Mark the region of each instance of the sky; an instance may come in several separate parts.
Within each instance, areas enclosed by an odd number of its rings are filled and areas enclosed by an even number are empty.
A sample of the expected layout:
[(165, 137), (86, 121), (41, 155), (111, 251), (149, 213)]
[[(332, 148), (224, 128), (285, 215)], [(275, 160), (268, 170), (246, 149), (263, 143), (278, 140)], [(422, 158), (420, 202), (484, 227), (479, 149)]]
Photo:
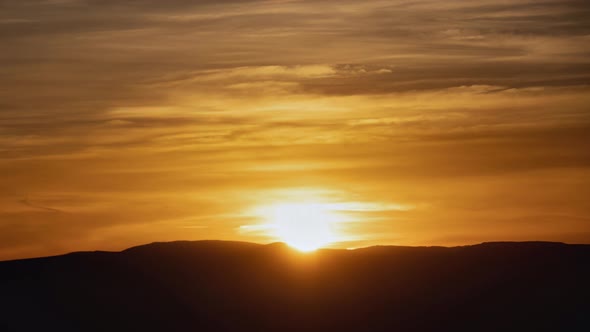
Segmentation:
[(452, 0), (448, 1), (372, 0), (363, 1), (309, 0), (129, 0), (0, 0), (0, 259), (42, 256), (80, 250), (117, 250), (154, 241), (217, 239), (270, 243), (281, 239), (268, 232), (268, 210), (278, 206), (318, 206), (337, 219), (338, 237), (328, 245), (339, 249), (376, 245), (461, 245), (500, 240), (543, 240), (590, 244), (590, 4), (585, 0)]

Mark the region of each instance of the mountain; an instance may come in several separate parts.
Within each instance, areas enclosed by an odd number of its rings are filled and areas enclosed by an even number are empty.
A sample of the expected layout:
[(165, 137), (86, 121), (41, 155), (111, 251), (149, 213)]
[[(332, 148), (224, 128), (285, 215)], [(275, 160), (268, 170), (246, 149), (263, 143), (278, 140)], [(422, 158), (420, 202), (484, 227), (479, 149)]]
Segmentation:
[(515, 243), (501, 242), (459, 247), (397, 247), (383, 246), (352, 250), (322, 250), (308, 254), (297, 253), (283, 244), (263, 245), (237, 242), (197, 241), (188, 242), (154, 243), (117, 252), (82, 252), (52, 257), (0, 262), (0, 331), (353, 331), (590, 331), (590, 245), (569, 245), (560, 243), (532, 242)]

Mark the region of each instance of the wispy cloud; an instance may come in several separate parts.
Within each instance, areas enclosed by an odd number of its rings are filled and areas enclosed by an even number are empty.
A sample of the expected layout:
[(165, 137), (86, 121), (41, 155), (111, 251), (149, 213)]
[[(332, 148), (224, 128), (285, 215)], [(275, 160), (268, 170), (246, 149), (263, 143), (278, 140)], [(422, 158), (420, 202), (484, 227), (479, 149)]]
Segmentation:
[[(144, 241), (183, 236), (236, 238), (235, 229), (245, 223), (240, 212), (261, 203), (260, 197), (279, 189), (312, 186), (348, 193), (341, 201), (415, 206), (409, 210), (355, 211), (369, 220), (353, 231), (401, 243), (445, 243), (449, 239), (490, 239), (484, 234), (520, 234), (523, 238), (580, 239), (583, 230), (587, 230), (589, 173), (590, 93), (590, 6), (584, 0), (450, 1), (328, 1), (296, 0), (170, 1), (29, 0), (0, 2), (0, 189), (0, 232), (8, 244), (0, 249), (0, 258), (76, 249), (86, 243), (107, 249)], [(569, 216), (563, 225), (543, 225), (543, 232), (532, 230), (537, 220), (553, 216)], [(199, 223), (176, 225), (171, 220), (195, 220)], [(526, 222), (511, 223), (508, 214)], [(63, 192), (78, 199), (64, 200)]]

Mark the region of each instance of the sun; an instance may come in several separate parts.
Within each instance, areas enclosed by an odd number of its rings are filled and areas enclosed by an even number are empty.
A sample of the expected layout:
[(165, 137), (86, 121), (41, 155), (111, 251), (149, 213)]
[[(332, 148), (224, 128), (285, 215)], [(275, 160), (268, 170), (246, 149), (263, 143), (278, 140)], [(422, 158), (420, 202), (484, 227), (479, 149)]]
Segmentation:
[(275, 237), (279, 239), (295, 249), (305, 252), (310, 252), (327, 245), (337, 240), (334, 224), (338, 221), (337, 216), (327, 205), (316, 203), (280, 203), (269, 206), (267, 212), (268, 226)]

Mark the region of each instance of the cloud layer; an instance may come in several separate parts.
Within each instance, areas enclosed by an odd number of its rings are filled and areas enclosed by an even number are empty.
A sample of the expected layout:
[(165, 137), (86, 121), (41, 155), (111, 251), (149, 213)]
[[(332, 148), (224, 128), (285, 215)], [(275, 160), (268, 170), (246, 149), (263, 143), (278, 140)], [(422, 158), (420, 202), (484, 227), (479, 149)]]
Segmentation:
[(384, 206), (399, 204), (416, 207), (407, 211), (391, 210), (347, 211), (359, 221), (347, 225), (357, 242), (338, 244), (345, 247), (381, 243), (412, 244), (459, 244), (489, 240), (541, 239), (590, 243), (590, 168), (590, 7), (586, 1), (378, 1), (184, 1), (29, 0), (0, 2), (0, 168), (0, 259), (96, 248), (115, 249), (153, 240), (215, 238), (266, 241), (271, 239), (240, 234), (239, 227), (259, 222), (251, 207), (267, 203), (278, 192), (319, 191), (317, 199), (331, 203), (354, 202)]

